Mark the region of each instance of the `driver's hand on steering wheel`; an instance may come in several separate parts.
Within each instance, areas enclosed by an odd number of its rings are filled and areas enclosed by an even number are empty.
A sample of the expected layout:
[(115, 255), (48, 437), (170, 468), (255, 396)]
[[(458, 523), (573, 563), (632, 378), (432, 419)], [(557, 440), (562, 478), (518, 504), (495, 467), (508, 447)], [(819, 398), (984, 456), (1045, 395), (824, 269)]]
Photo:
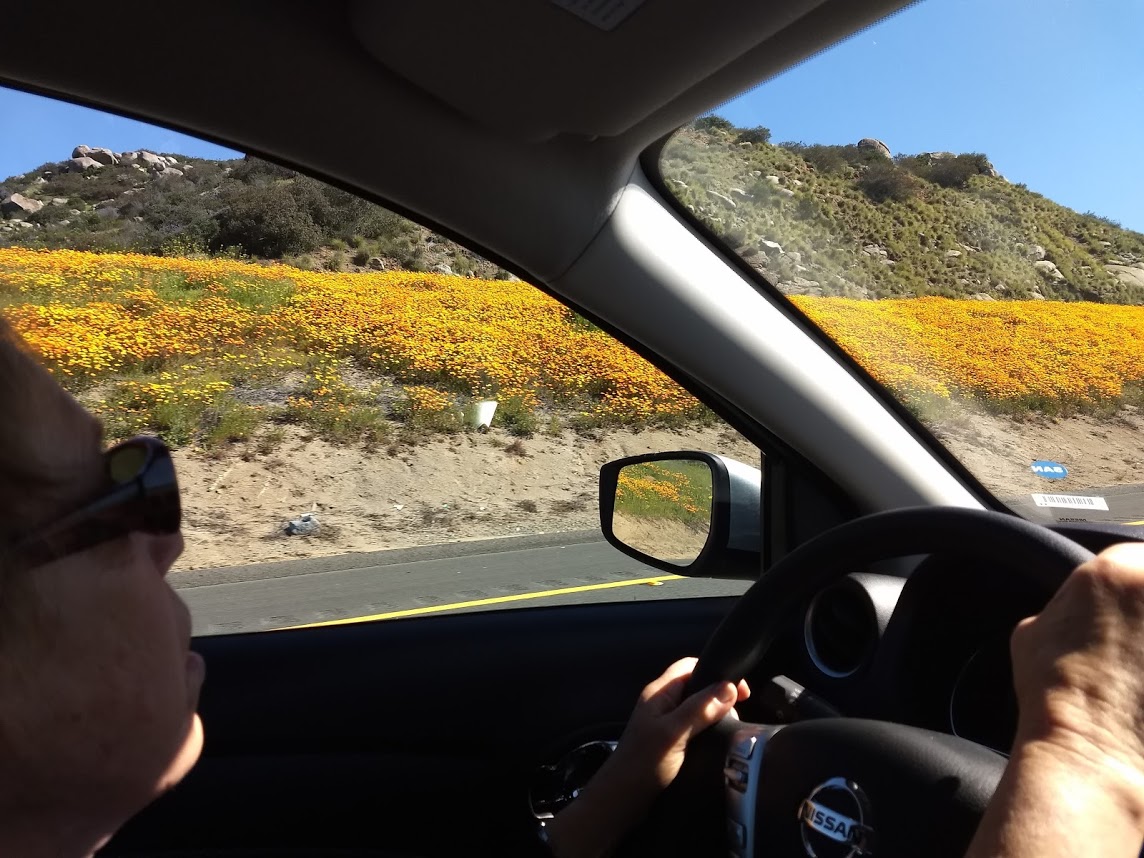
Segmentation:
[(971, 858), (1011, 858), (1098, 855), (1107, 858), (1137, 856), (1144, 833), (1144, 543), (1114, 545), (1074, 570), (1040, 614), (1021, 622), (1012, 636), (1011, 651), (1019, 712), (1018, 727), (1010, 761), (970, 849)]
[(550, 848), (556, 858), (586, 858), (607, 855), (646, 815), (655, 799), (676, 777), (682, 765), (689, 739), (728, 716), (738, 717), (733, 706), (751, 695), (746, 682), (714, 684), (684, 699), (683, 692), (698, 660), (690, 656), (674, 663), (644, 688), (615, 751), (578, 798), (547, 825)]

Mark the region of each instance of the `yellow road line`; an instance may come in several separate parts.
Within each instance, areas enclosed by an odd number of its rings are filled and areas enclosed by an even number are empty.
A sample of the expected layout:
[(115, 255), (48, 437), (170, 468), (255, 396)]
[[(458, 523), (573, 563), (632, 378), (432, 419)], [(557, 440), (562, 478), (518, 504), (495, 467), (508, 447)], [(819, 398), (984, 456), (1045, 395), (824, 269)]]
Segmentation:
[(1126, 522), (1124, 523), (1131, 526), (1132, 525), (1144, 525), (1144, 520), (1139, 520), (1141, 521)]
[(607, 589), (611, 589), (636, 585), (658, 585), (666, 581), (678, 579), (684, 576), (669, 575), (563, 588), (480, 599), (454, 603), (393, 611), (385, 613), (347, 618), (283, 627), (281, 629), (299, 629), (341, 625), (415, 616), (464, 608), (478, 607)]

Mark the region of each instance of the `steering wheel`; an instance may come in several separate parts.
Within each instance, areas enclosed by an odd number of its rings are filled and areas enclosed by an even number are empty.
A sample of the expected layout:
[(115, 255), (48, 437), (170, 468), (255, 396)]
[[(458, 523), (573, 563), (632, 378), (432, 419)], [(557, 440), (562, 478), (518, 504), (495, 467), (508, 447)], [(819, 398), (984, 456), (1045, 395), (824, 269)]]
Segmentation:
[[(784, 725), (751, 724), (728, 719), (694, 741), (677, 782), (665, 797), (671, 815), (716, 813), (711, 793), (719, 795), (722, 817), (718, 822), (727, 840), (717, 852), (748, 858), (905, 858), (916, 855), (962, 857), (1003, 772), (1007, 758), (971, 741), (895, 723), (845, 718), (827, 718)], [(925, 507), (897, 510), (860, 518), (824, 533), (783, 557), (744, 594), (707, 642), (690, 681), (689, 693), (717, 681), (738, 681), (760, 662), (787, 619), (823, 587), (861, 566), (896, 557), (940, 553), (1007, 567), (1044, 592), (1047, 601), (1074, 568), (1094, 555), (1062, 535), (1010, 515), (970, 509)], [(684, 837), (675, 839), (673, 851), (696, 848)], [(704, 852), (711, 852), (711, 828), (705, 823)]]

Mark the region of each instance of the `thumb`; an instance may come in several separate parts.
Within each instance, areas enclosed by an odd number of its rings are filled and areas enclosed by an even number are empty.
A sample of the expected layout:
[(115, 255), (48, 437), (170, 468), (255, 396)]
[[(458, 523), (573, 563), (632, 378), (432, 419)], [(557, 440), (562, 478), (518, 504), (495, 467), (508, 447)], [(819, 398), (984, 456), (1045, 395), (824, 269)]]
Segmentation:
[(673, 734), (683, 741), (689, 741), (692, 736), (699, 733), (726, 717), (732, 710), (737, 698), (736, 686), (729, 682), (721, 682), (708, 687), (690, 696), (669, 716)]

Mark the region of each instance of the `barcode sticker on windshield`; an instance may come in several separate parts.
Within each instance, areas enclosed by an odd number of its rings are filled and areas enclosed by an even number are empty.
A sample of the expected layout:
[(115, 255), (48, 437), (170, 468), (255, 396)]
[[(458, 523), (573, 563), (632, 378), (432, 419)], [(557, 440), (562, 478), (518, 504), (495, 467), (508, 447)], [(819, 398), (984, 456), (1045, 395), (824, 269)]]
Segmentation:
[(1033, 493), (1032, 497), (1037, 507), (1054, 507), (1108, 511), (1108, 505), (1103, 497), (1068, 495), (1042, 494)]

